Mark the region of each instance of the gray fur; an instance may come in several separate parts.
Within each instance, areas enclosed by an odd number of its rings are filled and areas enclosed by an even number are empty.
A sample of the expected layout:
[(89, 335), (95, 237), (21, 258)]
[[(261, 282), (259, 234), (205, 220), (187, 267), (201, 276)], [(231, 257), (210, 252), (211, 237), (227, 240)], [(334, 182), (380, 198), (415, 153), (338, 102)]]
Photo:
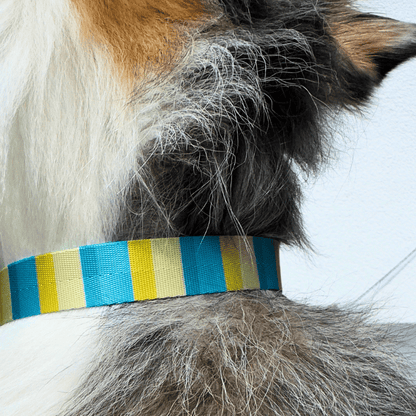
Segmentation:
[(102, 321), (102, 355), (98, 357), (84, 383), (72, 400), (70, 410), (63, 412), (64, 416), (139, 415), (300, 415), (372, 415), (395, 416), (416, 414), (416, 390), (403, 368), (403, 359), (397, 352), (398, 335), (385, 327), (380, 327), (366, 322), (367, 312), (353, 309), (340, 309), (336, 307), (315, 307), (290, 301), (277, 292), (253, 291), (144, 302), (111, 307)]
[[(332, 25), (366, 22), (376, 25), (378, 17), (364, 16), (352, 10), (348, 1), (287, 0), (262, 2), (225, 1), (218, 5), (222, 11), (193, 37), (177, 66), (154, 82), (162, 86), (159, 106), (167, 110), (161, 131), (138, 156), (141, 166), (124, 202), (124, 210), (113, 236), (114, 240), (191, 235), (255, 235), (271, 237), (285, 244), (308, 245), (300, 214), (301, 192), (299, 173), (314, 174), (327, 158), (330, 146), (326, 119), (341, 109), (353, 109), (367, 102), (373, 89), (390, 69), (416, 53), (415, 41), (407, 41), (396, 48), (387, 47), (371, 57), (375, 71), (366, 71), (344, 53), (331, 31)], [(406, 364), (397, 352), (398, 335), (369, 323), (366, 312), (350, 308), (321, 308), (293, 302), (276, 292), (252, 291), (143, 302), (109, 308), (103, 319), (101, 351), (62, 416), (147, 415), (378, 415), (416, 415), (416, 389), (406, 371)], [(136, 89), (131, 103), (146, 102), (146, 90), (154, 85), (153, 81)]]

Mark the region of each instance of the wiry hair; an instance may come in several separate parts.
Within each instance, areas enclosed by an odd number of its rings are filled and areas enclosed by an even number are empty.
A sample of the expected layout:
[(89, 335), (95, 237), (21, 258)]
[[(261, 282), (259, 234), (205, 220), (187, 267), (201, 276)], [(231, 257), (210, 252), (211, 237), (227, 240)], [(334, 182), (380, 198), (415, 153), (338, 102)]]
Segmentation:
[[(301, 191), (299, 175), (317, 172), (332, 148), (327, 126), (328, 116), (341, 109), (353, 110), (366, 103), (372, 91), (392, 68), (416, 54), (416, 26), (357, 12), (349, 0), (227, 0), (209, 1), (61, 0), (14, 1), (0, 17), (0, 56), (13, 70), (4, 89), (5, 111), (0, 114), (0, 199), (0, 233), (5, 263), (27, 256), (99, 242), (146, 238), (201, 235), (252, 235), (272, 238), (284, 244), (307, 245), (300, 213)], [(64, 415), (371, 415), (416, 415), (416, 390), (402, 370), (390, 336), (367, 322), (361, 311), (309, 307), (291, 302), (278, 293), (258, 291), (165, 300), (107, 308), (102, 327), (101, 353), (67, 406)]]
[[(323, 3), (321, 13), (309, 1), (293, 5), (283, 2), (275, 6), (269, 5), (267, 17), (258, 17), (261, 26), (249, 15), (233, 9), (241, 15), (225, 22), (221, 20), (206, 25), (193, 38), (192, 49), (170, 76), (171, 87), (162, 89), (158, 102), (167, 111), (163, 116), (163, 125), (158, 135), (144, 147), (136, 183), (132, 185), (123, 216), (118, 224), (114, 239), (125, 239), (187, 235), (259, 235), (271, 237), (287, 244), (305, 244), (306, 240), (300, 215), (301, 189), (299, 183), (299, 172), (314, 173), (326, 159), (330, 148), (326, 126), (327, 113), (342, 108), (354, 108), (365, 101), (378, 80), (339, 60), (339, 51), (335, 40), (325, 33), (326, 19), (323, 13), (330, 5)], [(132, 103), (143, 100), (142, 88), (137, 87)], [(338, 18), (349, 17), (344, 6), (333, 13)]]
[(61, 416), (136, 415), (146, 416), (189, 415), (284, 415), (303, 416), (362, 415), (405, 416), (416, 414), (415, 388), (402, 368), (403, 364), (392, 339), (397, 336), (384, 327), (368, 324), (362, 311), (332, 307), (313, 307), (292, 302), (280, 294), (266, 291), (201, 295), (197, 299), (187, 298), (112, 307), (106, 314), (102, 325), (102, 355), (97, 358), (78, 393), (73, 398), (67, 411)]

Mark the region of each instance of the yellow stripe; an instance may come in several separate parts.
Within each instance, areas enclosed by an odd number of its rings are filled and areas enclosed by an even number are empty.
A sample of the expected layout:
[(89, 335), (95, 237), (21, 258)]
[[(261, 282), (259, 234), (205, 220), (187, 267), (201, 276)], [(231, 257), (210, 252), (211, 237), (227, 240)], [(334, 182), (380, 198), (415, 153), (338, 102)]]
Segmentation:
[(45, 313), (59, 311), (58, 296), (54, 270), (53, 257), (51, 253), (46, 254), (35, 257), (37, 274), (38, 288), (39, 292), (40, 312)]
[(281, 272), (280, 267), (279, 242), (273, 240), (273, 243), (275, 251), (276, 264), (276, 268), (278, 279), (279, 290), (282, 291)]
[(128, 247), (132, 279), (134, 298), (136, 300), (155, 299), (157, 296), (154, 268), (151, 247), (151, 240), (136, 240), (134, 241), (128, 241)]
[(249, 244), (248, 250), (246, 245), (243, 241), (239, 240), (240, 250), (240, 257), (242, 277), (244, 289), (259, 289), (260, 285), (258, 275), (257, 266), (254, 249), (252, 237), (246, 237)]
[(52, 253), (55, 270), (55, 277), (57, 288), (59, 306), (59, 310), (66, 310), (76, 308), (82, 308), (86, 306), (81, 264), (79, 254), (79, 248)]
[(223, 236), (220, 239), (220, 243), (223, 265), (224, 273), (226, 282), (227, 290), (239, 290), (243, 289), (243, 282), (242, 275), (240, 258), (239, 253), (240, 249), (239, 244), (240, 246), (241, 240), (237, 241), (233, 237)]
[(157, 292), (157, 297), (162, 298), (167, 297), (182, 296), (186, 295), (182, 266), (180, 245), (179, 238), (171, 238), (169, 239), (159, 239), (151, 240), (151, 244), (153, 256), (153, 261)]
[(2, 325), (13, 320), (12, 311), (11, 295), (9, 281), (8, 270), (9, 269), (5, 268), (0, 271), (0, 325)]

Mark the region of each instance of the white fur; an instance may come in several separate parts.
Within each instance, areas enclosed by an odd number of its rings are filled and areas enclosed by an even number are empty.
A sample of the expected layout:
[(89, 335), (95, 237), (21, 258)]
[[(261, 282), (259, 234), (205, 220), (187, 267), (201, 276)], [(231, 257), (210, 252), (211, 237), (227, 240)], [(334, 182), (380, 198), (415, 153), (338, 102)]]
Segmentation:
[(15, 321), (0, 327), (0, 415), (5, 416), (48, 416), (56, 415), (62, 404), (78, 384), (88, 365), (92, 363), (96, 352), (94, 348), (97, 344), (97, 330), (99, 326), (97, 320), (103, 308), (90, 308), (37, 316)]
[[(67, 0), (0, 0), (0, 92), (1, 100), (0, 123), (0, 237), (2, 252), (0, 263), (6, 264), (28, 256), (104, 241), (117, 218), (119, 195), (129, 182), (136, 166), (137, 146), (149, 136), (144, 132), (143, 123), (151, 129), (152, 106), (134, 109), (143, 115), (134, 119), (126, 106), (128, 97), (124, 87), (117, 83), (107, 57), (86, 47), (80, 42), (77, 20)], [(42, 416), (55, 415), (61, 404), (78, 383), (88, 364), (93, 361), (93, 348), (97, 343), (95, 330), (98, 326), (95, 318), (101, 308), (95, 308), (37, 316), (13, 322), (0, 328), (0, 415), (5, 416)]]
[[(77, 17), (68, 0), (0, 0), (0, 252), (0, 266), (29, 256), (106, 241), (117, 220), (123, 193), (137, 171), (137, 156), (143, 143), (157, 136), (163, 121), (159, 107), (161, 92), (156, 86), (147, 91), (141, 104), (128, 104), (133, 89), (121, 84), (115, 75), (110, 57), (101, 51), (81, 43)], [(88, 365), (93, 362), (98, 324), (96, 318), (102, 308), (94, 308), (37, 316), (12, 322), (0, 328), (0, 415), (5, 416), (42, 416), (55, 415), (64, 401), (79, 382)]]
[(111, 71), (112, 63), (104, 53), (90, 48), (81, 42), (76, 17), (67, 0), (1, 0), (0, 41), (2, 111), (0, 117), (0, 201), (8, 201), (0, 204), (0, 238), (5, 264), (33, 255), (106, 241), (119, 212), (117, 204), (136, 167), (137, 147), (152, 135), (154, 111), (151, 105), (134, 108), (136, 118), (126, 105), (129, 95)]

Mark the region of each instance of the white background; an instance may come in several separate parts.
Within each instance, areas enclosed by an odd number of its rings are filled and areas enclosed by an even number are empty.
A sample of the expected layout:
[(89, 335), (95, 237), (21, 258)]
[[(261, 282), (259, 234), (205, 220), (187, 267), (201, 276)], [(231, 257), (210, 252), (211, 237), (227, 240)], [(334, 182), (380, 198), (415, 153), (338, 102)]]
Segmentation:
[[(390, 73), (376, 93), (371, 105), (363, 116), (347, 117), (336, 128), (337, 147), (339, 151), (331, 166), (316, 181), (307, 186), (306, 199), (303, 207), (306, 228), (316, 252), (306, 254), (296, 249), (282, 249), (281, 256), (283, 291), (287, 297), (317, 304), (346, 303), (354, 301), (374, 285), (416, 248), (416, 57)], [(383, 322), (416, 322), (416, 258), (393, 278), (384, 280), (385, 286), (381, 284), (360, 300), (372, 304), (381, 308), (376, 317)], [(412, 0), (363, 0), (358, 3), (360, 9), (399, 20), (416, 23), (416, 2)]]

